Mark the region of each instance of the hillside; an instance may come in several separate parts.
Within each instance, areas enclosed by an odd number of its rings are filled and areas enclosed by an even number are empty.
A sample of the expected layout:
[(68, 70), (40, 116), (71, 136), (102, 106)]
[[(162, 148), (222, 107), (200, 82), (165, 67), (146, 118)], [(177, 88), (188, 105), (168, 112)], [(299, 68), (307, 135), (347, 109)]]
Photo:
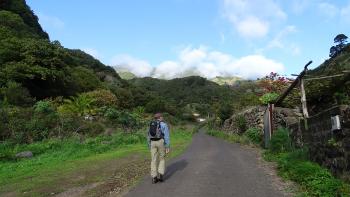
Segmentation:
[(118, 74), (122, 79), (127, 80), (133, 79), (137, 77), (136, 75), (126, 69), (119, 68), (115, 68), (115, 69)]
[(212, 79), (209, 80), (212, 81), (220, 85), (234, 85), (239, 81), (243, 80), (242, 78), (233, 76), (234, 77), (223, 77), (217, 76), (219, 77), (216, 77)]
[[(24, 0), (6, 0), (0, 2), (0, 66), (0, 86), (3, 88), (9, 88), (9, 83), (18, 84), (23, 87), (21, 91), (24, 95), (29, 93), (28, 97), (33, 97), (39, 99), (50, 97), (63, 96), (69, 96), (103, 87), (108, 84), (121, 85), (124, 83), (113, 68), (106, 66), (91, 56), (79, 50), (73, 50), (65, 48), (57, 41), (50, 41), (48, 35), (43, 30), (38, 22), (38, 18), (30, 9), (26, 4)], [(5, 96), (0, 94), (0, 98)]]
[[(311, 113), (316, 113), (337, 104), (350, 104), (350, 45), (348, 45), (343, 51), (342, 53), (335, 57), (327, 60), (322, 64), (318, 67), (314, 69), (307, 72), (307, 78), (311, 79), (313, 80), (307, 80), (305, 86), (307, 95), (307, 99), (308, 103)], [(322, 78), (329, 76), (335, 76), (331, 78)], [(313, 79), (314, 78), (318, 78), (321, 77), (321, 79)]]
[(137, 87), (139, 87), (160, 95), (168, 100), (172, 100), (180, 105), (185, 105), (191, 103), (203, 103), (212, 104), (215, 102), (224, 102), (225, 99), (232, 99), (233, 94), (229, 88), (220, 86), (219, 85), (204, 78), (197, 76), (190, 76), (192, 77), (178, 78), (170, 80), (165, 80), (147, 77), (145, 78), (136, 78), (128, 81)]

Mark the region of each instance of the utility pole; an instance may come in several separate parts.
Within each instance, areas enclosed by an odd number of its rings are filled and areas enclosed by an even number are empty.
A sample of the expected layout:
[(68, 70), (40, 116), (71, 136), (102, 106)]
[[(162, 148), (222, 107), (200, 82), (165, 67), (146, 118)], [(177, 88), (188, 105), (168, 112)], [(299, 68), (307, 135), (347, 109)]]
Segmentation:
[(301, 95), (301, 99), (303, 114), (305, 118), (309, 118), (309, 116), (307, 108), (307, 104), (305, 91), (304, 84), (304, 79), (302, 78), (300, 79)]

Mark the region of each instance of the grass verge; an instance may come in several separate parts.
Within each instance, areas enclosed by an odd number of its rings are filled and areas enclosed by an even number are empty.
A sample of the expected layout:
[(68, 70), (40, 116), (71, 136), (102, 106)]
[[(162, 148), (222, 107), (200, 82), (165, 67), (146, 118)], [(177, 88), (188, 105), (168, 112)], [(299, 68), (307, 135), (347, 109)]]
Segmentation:
[[(18, 160), (8, 159), (0, 161), (0, 194), (14, 193), (14, 196), (41, 196), (45, 192), (52, 192), (50, 191), (43, 191), (43, 187), (58, 184), (64, 184), (65, 177), (77, 177), (76, 172), (96, 171), (96, 177), (94, 174), (93, 179), (87, 182), (97, 182), (105, 179), (108, 173), (115, 173), (109, 170), (107, 174), (103, 174), (101, 169), (107, 162), (113, 165), (118, 164), (121, 159), (131, 155), (138, 155), (139, 158), (136, 162), (144, 160), (148, 158), (148, 148), (145, 136), (147, 135), (141, 132), (137, 132), (132, 134), (127, 134), (119, 133), (112, 136), (102, 136), (95, 138), (90, 138), (81, 143), (79, 139), (55, 140), (50, 140), (20, 147), (13, 147), (14, 151), (23, 150), (28, 150), (33, 151), (35, 158)], [(169, 158), (179, 155), (186, 147), (190, 142), (192, 138), (192, 132), (180, 129), (174, 129), (171, 133), (171, 145), (172, 149)], [(83, 182), (76, 181), (74, 184), (84, 185)], [(54, 193), (61, 192), (55, 189)], [(100, 169), (101, 175), (98, 174)]]
[[(279, 176), (287, 180), (290, 180), (298, 184), (300, 189), (297, 195), (306, 197), (310, 196), (315, 197), (350, 197), (350, 185), (336, 178), (326, 169), (316, 163), (309, 160), (309, 155), (307, 149), (300, 149), (286, 148), (285, 141), (289, 137), (282, 133), (275, 132), (276, 136), (271, 141), (272, 146), (270, 150), (265, 150), (263, 154), (263, 158), (268, 161), (277, 163), (277, 169)], [(214, 130), (210, 130), (206, 133), (212, 136), (220, 138), (233, 143), (250, 144), (255, 144), (247, 135), (227, 134), (221, 131)]]

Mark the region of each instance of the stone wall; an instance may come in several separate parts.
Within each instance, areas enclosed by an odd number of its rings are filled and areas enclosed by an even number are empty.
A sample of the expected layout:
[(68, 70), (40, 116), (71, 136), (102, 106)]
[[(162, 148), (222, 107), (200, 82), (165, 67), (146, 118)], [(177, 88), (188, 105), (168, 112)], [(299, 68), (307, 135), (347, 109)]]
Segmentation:
[[(223, 130), (229, 133), (241, 133), (236, 121), (235, 121), (238, 116), (243, 116), (246, 121), (247, 127), (251, 128), (252, 127), (260, 128), (263, 133), (264, 122), (263, 124), (263, 121), (264, 113), (267, 107), (263, 106), (258, 106), (256, 107), (252, 107), (242, 111), (242, 112), (235, 114), (229, 119), (227, 119), (224, 123)], [(279, 127), (287, 127), (290, 125), (296, 124), (299, 120), (302, 115), (299, 111), (299, 109), (293, 109), (276, 107), (275, 109), (274, 107), (273, 118), (273, 130), (275, 130)]]
[[(350, 181), (350, 106), (337, 106), (309, 118), (307, 122), (307, 131), (304, 126), (300, 129), (303, 134), (303, 140), (305, 144), (309, 147), (311, 159), (320, 164), (326, 167), (331, 170), (333, 174), (337, 176), (346, 180)], [(332, 131), (331, 117), (336, 115), (340, 115), (341, 129)]]
[[(310, 150), (310, 156), (312, 160), (329, 169), (330, 169), (333, 174), (342, 179), (350, 181), (350, 106), (336, 106), (311, 117), (305, 122), (299, 109), (292, 109), (275, 107), (273, 115), (273, 127), (275, 132), (278, 127), (285, 127), (289, 129), (292, 140), (294, 146), (299, 147), (307, 146)], [(245, 118), (248, 127), (258, 127), (263, 133), (263, 118), (266, 107), (260, 106), (249, 108), (237, 114), (235, 114), (229, 119), (224, 122), (223, 130), (229, 133), (241, 133), (235, 120), (238, 116), (242, 116)], [(340, 117), (342, 129), (334, 131), (332, 131), (331, 116), (339, 115)]]

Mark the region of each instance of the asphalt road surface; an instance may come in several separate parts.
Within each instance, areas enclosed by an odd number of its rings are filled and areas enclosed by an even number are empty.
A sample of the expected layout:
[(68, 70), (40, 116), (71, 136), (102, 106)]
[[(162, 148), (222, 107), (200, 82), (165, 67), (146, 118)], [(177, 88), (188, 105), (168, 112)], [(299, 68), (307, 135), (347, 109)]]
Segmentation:
[(214, 196), (221, 197), (229, 196), (240, 197), (275, 197), (288, 196), (276, 186), (273, 175), (269, 175), (267, 170), (259, 164), (258, 154), (251, 149), (242, 147), (238, 144), (232, 144), (224, 141), (207, 135), (203, 132), (199, 132), (194, 136), (192, 144), (188, 148), (182, 155), (172, 160), (168, 163), (164, 183), (151, 184), (151, 178), (148, 176), (136, 186), (125, 195), (131, 197), (208, 197)]

